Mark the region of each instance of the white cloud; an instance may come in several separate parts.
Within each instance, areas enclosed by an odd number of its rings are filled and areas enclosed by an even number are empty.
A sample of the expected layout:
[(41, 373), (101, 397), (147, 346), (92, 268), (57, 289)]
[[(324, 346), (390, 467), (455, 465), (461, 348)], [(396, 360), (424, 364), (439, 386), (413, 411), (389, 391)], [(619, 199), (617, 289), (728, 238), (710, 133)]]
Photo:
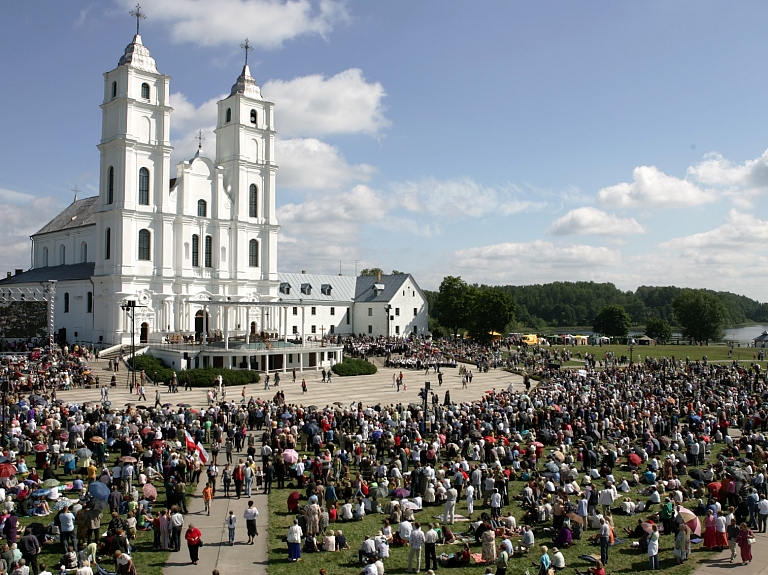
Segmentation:
[(178, 162), (191, 159), (194, 155), (198, 148), (197, 136), (199, 131), (203, 132), (204, 141), (202, 147), (203, 152), (211, 158), (215, 157), (215, 138), (214, 131), (217, 120), (217, 102), (227, 96), (223, 94), (210, 99), (196, 107), (182, 92), (171, 93), (170, 102), (173, 109), (171, 117), (171, 143), (174, 149), (171, 156), (171, 165), (175, 166)]
[(720, 188), (725, 195), (731, 196), (735, 204), (741, 207), (751, 207), (754, 198), (765, 193), (768, 188), (768, 150), (759, 158), (746, 161), (742, 164), (734, 164), (720, 154), (714, 153), (709, 155), (700, 163), (690, 167), (687, 172), (688, 177), (704, 184)]
[(262, 91), (265, 97), (279, 104), (275, 108), (275, 119), (278, 131), (283, 137), (306, 136), (320, 137), (332, 134), (364, 133), (375, 135), (392, 124), (385, 116), (382, 101), (386, 94), (382, 85), (378, 82), (370, 83), (366, 81), (360, 69), (349, 69), (329, 78), (318, 74), (295, 78), (289, 81), (269, 80), (264, 85)]
[(505, 215), (510, 215), (543, 208), (546, 203), (517, 199), (515, 189), (489, 187), (479, 184), (469, 177), (452, 180), (437, 180), (433, 178), (426, 178), (418, 182), (410, 181), (393, 184), (396, 201), (408, 211), (438, 215), (451, 219), (459, 219), (466, 216), (480, 217), (493, 212)]
[(277, 139), (275, 143), (276, 151), (276, 158), (279, 168), (278, 183), (281, 188), (312, 190), (336, 189), (351, 182), (360, 181), (368, 181), (375, 168), (367, 164), (350, 165), (346, 160), (337, 147), (314, 138), (295, 138), (287, 140)]
[(281, 225), (280, 240), (280, 269), (305, 269), (317, 273), (324, 271), (331, 273), (338, 265), (339, 260), (349, 262), (360, 258), (359, 235), (365, 225), (369, 225), (383, 217), (386, 210), (386, 203), (377, 192), (364, 185), (358, 185), (347, 192), (309, 195), (301, 204), (287, 204), (277, 208), (277, 218)]
[(553, 223), (547, 233), (554, 235), (604, 235), (609, 236), (638, 234), (646, 231), (634, 218), (622, 218), (592, 207), (582, 207), (570, 211)]
[(633, 207), (648, 208), (674, 206), (693, 206), (711, 202), (715, 200), (717, 196), (714, 191), (700, 188), (690, 181), (665, 174), (654, 166), (638, 166), (633, 171), (633, 183), (625, 182), (599, 190), (598, 197), (601, 202), (620, 207)]
[[(346, 2), (342, 0), (219, 0), (212, 1), (197, 0), (144, 0), (142, 7), (153, 20), (164, 23), (170, 28), (172, 41), (187, 42), (208, 46), (223, 44), (237, 45), (247, 37), (256, 46), (266, 48), (277, 48), (286, 41), (305, 35), (326, 36), (336, 24), (347, 20)], [(136, 0), (119, 0), (125, 8), (132, 9)]]
[(563, 280), (565, 275), (571, 281), (582, 279), (602, 280), (610, 273), (609, 269), (620, 265), (622, 258), (620, 252), (603, 247), (597, 247), (581, 244), (565, 244), (537, 240), (530, 242), (514, 243), (510, 242), (457, 250), (453, 255), (451, 267), (470, 281), (512, 283), (516, 284), (548, 281)]
[(5, 272), (18, 268), (28, 269), (30, 265), (30, 256), (31, 244), (28, 237), (40, 229), (62, 209), (61, 203), (57, 199), (50, 197), (38, 197), (26, 193), (0, 188), (0, 212), (4, 217), (4, 222), (0, 232), (0, 277), (5, 277)]
[[(731, 210), (726, 217), (726, 222), (716, 229), (679, 238), (672, 239), (659, 245), (662, 249), (670, 249), (690, 248), (710, 251), (715, 250), (741, 250), (758, 247), (762, 253), (768, 241), (768, 221), (759, 220), (753, 215)], [(732, 252), (730, 256), (736, 256)]]

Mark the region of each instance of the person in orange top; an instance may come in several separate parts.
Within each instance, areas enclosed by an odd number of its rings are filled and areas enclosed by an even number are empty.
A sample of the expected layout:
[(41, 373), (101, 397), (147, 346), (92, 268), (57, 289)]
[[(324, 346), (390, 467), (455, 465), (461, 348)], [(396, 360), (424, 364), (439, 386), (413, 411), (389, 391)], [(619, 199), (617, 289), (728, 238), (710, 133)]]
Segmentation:
[(206, 483), (206, 485), (202, 493), (203, 495), (204, 505), (208, 515), (210, 515), (210, 507), (211, 501), (213, 497), (213, 491), (210, 485), (210, 483)]

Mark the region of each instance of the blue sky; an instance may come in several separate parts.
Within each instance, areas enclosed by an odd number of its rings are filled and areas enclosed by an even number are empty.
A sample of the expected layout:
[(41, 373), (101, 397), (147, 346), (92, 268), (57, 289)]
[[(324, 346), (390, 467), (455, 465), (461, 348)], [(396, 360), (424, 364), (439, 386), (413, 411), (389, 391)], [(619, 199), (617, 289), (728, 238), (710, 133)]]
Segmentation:
[[(768, 242), (768, 116), (765, 111), (768, 4), (757, 2), (492, 2), (411, 1), (145, 0), (142, 36), (162, 72), (171, 75), (173, 160), (191, 157), (196, 147), (191, 135), (199, 129), (208, 131), (205, 147), (213, 156), (215, 101), (229, 90), (243, 66), (238, 44), (247, 36), (255, 45), (250, 67), (266, 98), (276, 103), (280, 270), (323, 273), (353, 274), (356, 266), (410, 271), (425, 288), (436, 288), (444, 275), (459, 275), (471, 282), (524, 284), (560, 280), (612, 281), (622, 288), (671, 284), (736, 291), (764, 301)], [(115, 66), (134, 31), (129, 1), (73, 2), (9, 3), (0, 22), (0, 131), (0, 208), (7, 216), (0, 234), (0, 270), (29, 266), (29, 236), (72, 199), (75, 184), (84, 196), (97, 194), (102, 74)]]

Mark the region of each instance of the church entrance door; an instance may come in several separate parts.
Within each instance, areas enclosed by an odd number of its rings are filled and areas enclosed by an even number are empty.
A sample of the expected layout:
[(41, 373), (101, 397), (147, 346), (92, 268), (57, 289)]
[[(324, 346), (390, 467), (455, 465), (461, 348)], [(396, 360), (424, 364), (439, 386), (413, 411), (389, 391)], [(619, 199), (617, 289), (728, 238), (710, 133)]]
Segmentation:
[(202, 310), (198, 310), (195, 315), (195, 334), (202, 334), (205, 330), (207, 325), (210, 332), (210, 315)]
[(141, 324), (140, 333), (140, 343), (148, 343), (149, 333), (149, 324), (145, 322)]

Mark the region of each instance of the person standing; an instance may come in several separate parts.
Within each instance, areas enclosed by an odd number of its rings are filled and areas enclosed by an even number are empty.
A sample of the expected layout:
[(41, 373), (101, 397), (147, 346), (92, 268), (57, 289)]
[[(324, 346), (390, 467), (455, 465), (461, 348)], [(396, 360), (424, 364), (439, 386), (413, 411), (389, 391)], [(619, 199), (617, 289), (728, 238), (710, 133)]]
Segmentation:
[(60, 539), (62, 543), (65, 554), (69, 552), (71, 544), (74, 551), (77, 552), (77, 539), (75, 536), (75, 517), (70, 511), (69, 506), (65, 506), (61, 513), (59, 514), (60, 526)]
[(248, 536), (248, 540), (247, 544), (254, 545), (254, 539), (258, 534), (256, 523), (256, 518), (258, 517), (259, 513), (252, 500), (248, 500), (248, 507), (244, 512), (244, 518), (246, 521)]
[(229, 541), (230, 546), (234, 545), (235, 534), (235, 530), (237, 519), (234, 510), (230, 509), (225, 521), (227, 525), (228, 529)]
[(414, 557), (416, 559), (416, 573), (420, 572), (422, 552), (422, 547), (425, 541), (425, 536), (421, 528), (420, 523), (415, 522), (409, 538), (410, 550), (409, 549), (408, 567), (407, 571), (410, 573), (414, 573), (412, 566)]
[(307, 384), (305, 379), (302, 379), (302, 385), (301, 383), (302, 390), (302, 394), (306, 394), (307, 392)]
[(187, 542), (191, 563), (197, 566), (199, 559), (199, 550), (202, 545), (202, 535), (199, 529), (197, 529), (191, 522), (185, 534), (185, 538)]
[(207, 482), (202, 494), (204, 502), (204, 508), (208, 516), (210, 516), (211, 501), (213, 497), (213, 491), (210, 485), (211, 484)]
[(745, 565), (751, 562), (752, 558), (751, 548), (755, 541), (754, 535), (753, 531), (749, 529), (746, 523), (742, 522), (740, 526), (740, 533), (738, 539), (738, 544), (741, 552), (742, 564)]
[(451, 486), (446, 493), (446, 498), (443, 518), (445, 523), (454, 524), (455, 518), (455, 509), (458, 493), (455, 487)]
[(424, 535), (424, 541), (426, 557), (426, 570), (432, 569), (437, 570), (437, 565), (436, 546), (438, 539), (438, 535), (433, 523), (429, 523), (429, 530)]
[(41, 548), (38, 540), (36, 536), (32, 534), (31, 528), (27, 527), (24, 532), (24, 536), (21, 538), (19, 547), (23, 557), (30, 569), (31, 575), (38, 575), (39, 570), (38, 563), (38, 556), (41, 552)]
[[(599, 535), (600, 539), (600, 548), (601, 560), (604, 566), (608, 564), (610, 541), (610, 527), (604, 518), (600, 518), (600, 525)], [(658, 532), (657, 534), (657, 543), (658, 541)]]
[(294, 519), (293, 524), (289, 529), (287, 535), (287, 541), (289, 553), (289, 561), (294, 562), (301, 560), (301, 543), (303, 536), (303, 532), (296, 519)]
[(647, 552), (649, 559), (649, 568), (652, 570), (659, 570), (659, 534), (658, 527), (655, 523), (652, 527), (652, 531), (648, 538), (648, 547)]
[(183, 515), (177, 506), (172, 506), (170, 523), (171, 529), (171, 547), (174, 552), (179, 552), (181, 543), (180, 544), (181, 532), (183, 527), (184, 521)]

